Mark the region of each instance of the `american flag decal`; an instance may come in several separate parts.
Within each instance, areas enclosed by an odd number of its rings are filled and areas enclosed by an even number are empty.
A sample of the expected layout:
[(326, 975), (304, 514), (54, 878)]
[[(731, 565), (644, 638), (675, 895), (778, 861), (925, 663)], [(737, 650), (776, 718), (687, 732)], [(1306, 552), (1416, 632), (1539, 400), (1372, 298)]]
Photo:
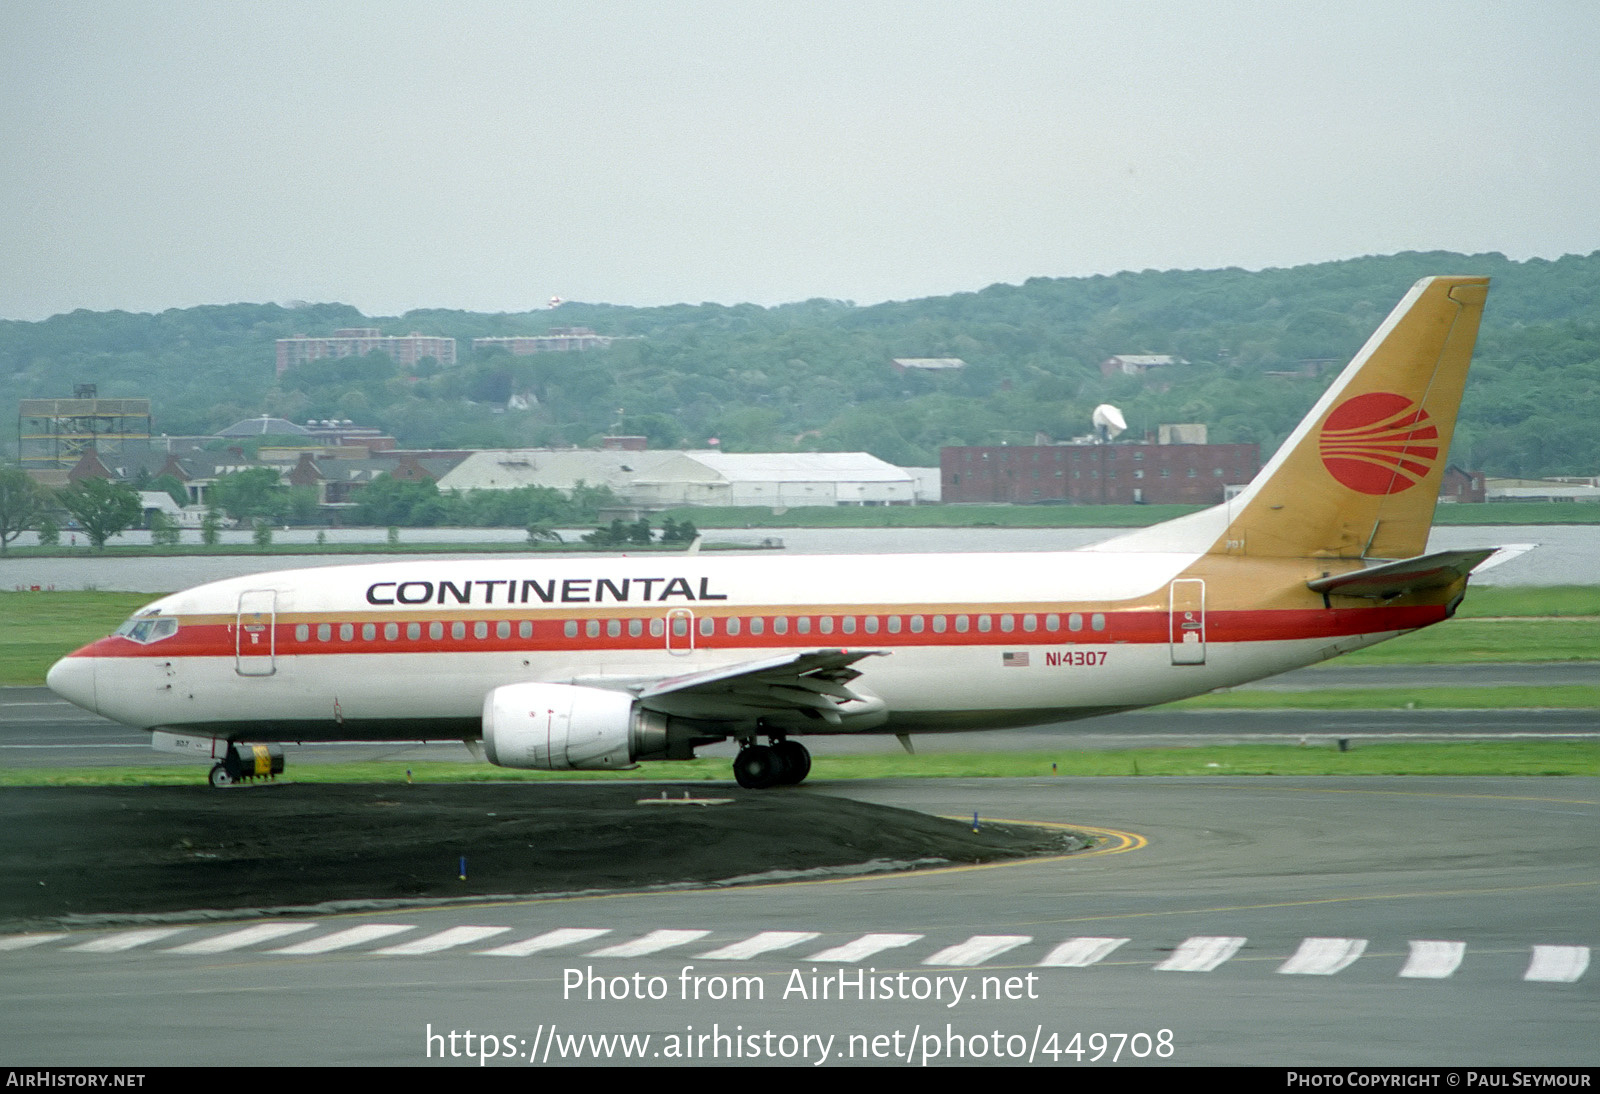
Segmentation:
[(1025, 652), (1003, 652), (1002, 657), (1003, 667), (1029, 667), (1029, 653)]

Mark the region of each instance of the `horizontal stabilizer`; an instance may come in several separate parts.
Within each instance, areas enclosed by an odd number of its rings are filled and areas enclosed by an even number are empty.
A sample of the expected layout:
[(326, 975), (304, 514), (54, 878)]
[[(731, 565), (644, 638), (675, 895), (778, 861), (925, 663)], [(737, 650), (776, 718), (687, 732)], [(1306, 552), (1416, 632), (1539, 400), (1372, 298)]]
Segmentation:
[(1412, 591), (1445, 587), (1462, 579), (1496, 552), (1496, 548), (1477, 549), (1443, 551), (1384, 564), (1353, 572), (1314, 579), (1307, 582), (1308, 587), (1318, 593), (1385, 600)]

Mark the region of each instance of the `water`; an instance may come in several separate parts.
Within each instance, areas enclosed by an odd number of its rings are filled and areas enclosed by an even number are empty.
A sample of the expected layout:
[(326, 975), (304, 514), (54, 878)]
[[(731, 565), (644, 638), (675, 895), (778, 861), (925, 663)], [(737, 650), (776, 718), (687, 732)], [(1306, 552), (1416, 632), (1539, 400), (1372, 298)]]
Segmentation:
[[(396, 560), (394, 555), (349, 555), (195, 556), (164, 558), (105, 558), (92, 555), (79, 537), (81, 557), (0, 560), (0, 589), (24, 588), (93, 589), (165, 593), (215, 580), (272, 570)], [(781, 539), (790, 554), (963, 553), (998, 551), (1034, 552), (1068, 549), (1098, 542), (1125, 531), (1116, 529), (1039, 529), (967, 528), (902, 529), (846, 529), (709, 530), (706, 538), (711, 542), (755, 545), (768, 536)], [(1540, 547), (1475, 579), (1486, 585), (1600, 585), (1600, 525), (1562, 526), (1458, 526), (1435, 528), (1429, 544), (1431, 550), (1532, 543)], [(524, 542), (526, 533), (517, 529), (410, 529), (402, 531), (402, 542), (459, 544)], [(330, 543), (384, 543), (386, 529), (338, 529), (325, 533)], [(315, 543), (316, 531), (299, 530), (275, 533), (275, 543)], [(250, 532), (223, 532), (224, 543), (250, 543)], [(113, 543), (148, 543), (147, 533), (127, 533)], [(414, 559), (460, 557), (459, 552), (402, 556)], [(581, 531), (569, 531), (563, 537), (574, 541)]]

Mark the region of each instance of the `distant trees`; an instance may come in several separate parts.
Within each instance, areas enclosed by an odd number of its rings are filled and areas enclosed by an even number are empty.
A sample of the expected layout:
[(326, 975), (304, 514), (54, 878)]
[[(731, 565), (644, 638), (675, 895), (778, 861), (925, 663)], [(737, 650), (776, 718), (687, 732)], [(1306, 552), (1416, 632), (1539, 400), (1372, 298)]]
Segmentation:
[(408, 527), (433, 526), (485, 527), (570, 527), (594, 520), (601, 508), (616, 504), (618, 499), (607, 486), (591, 487), (581, 482), (567, 492), (548, 487), (531, 486), (508, 490), (482, 490), (442, 493), (433, 481), (407, 482), (381, 474), (358, 494), (352, 522), (362, 525)]
[[(569, 304), (557, 311), (488, 316), (443, 309), (414, 313), (406, 324), (460, 340), (460, 364), (406, 370), (384, 355), (316, 361), (274, 378), (273, 338), (371, 324), (350, 306), (233, 305), (171, 310), (155, 315), (77, 312), (38, 322), (0, 321), (0, 407), (25, 397), (60, 395), (61, 377), (99, 383), (102, 396), (159, 395), (155, 414), (164, 433), (207, 433), (264, 411), (292, 418), (352, 417), (390, 431), (409, 447), (526, 447), (575, 444), (616, 431), (648, 435), (652, 448), (701, 445), (716, 435), (728, 451), (862, 449), (901, 465), (933, 465), (942, 446), (1028, 440), (1037, 431), (1062, 440), (1085, 431), (1091, 407), (1107, 400), (1121, 407), (1136, 431), (1175, 421), (1206, 421), (1214, 442), (1279, 440), (1416, 278), (1441, 271), (1484, 273), (1495, 278), (1452, 460), (1507, 475), (1594, 474), (1600, 462), (1600, 254), (1514, 263), (1503, 256), (1430, 253), (1384, 256), (1276, 270), (1149, 271), (1082, 278), (1041, 278), (949, 296), (863, 307), (825, 299), (776, 307), (704, 305), (640, 308)], [(623, 338), (604, 350), (524, 357), (466, 348), (473, 335), (537, 333), (554, 325), (586, 326)], [(422, 495), (400, 495), (410, 518), (517, 527), (544, 520), (570, 522), (560, 507), (461, 499), (443, 519)], [(1097, 362), (1116, 353), (1175, 353), (1194, 363), (1146, 377), (1101, 377)], [(896, 374), (889, 361), (906, 356), (955, 356), (968, 365), (947, 375)], [(535, 395), (530, 409), (506, 412), (510, 393)]]
[(218, 476), (210, 488), (211, 504), (236, 522), (247, 523), (260, 519), (281, 520), (287, 500), (287, 488), (280, 483), (279, 472), (270, 468), (254, 468), (247, 470)]
[(91, 477), (56, 495), (61, 504), (73, 517), (88, 537), (92, 546), (99, 551), (109, 538), (139, 524), (142, 513), (137, 492), (126, 484)]
[(35, 528), (47, 511), (49, 503), (49, 494), (22, 471), (15, 469), (0, 469), (0, 554), (4, 554), (10, 542), (23, 532)]

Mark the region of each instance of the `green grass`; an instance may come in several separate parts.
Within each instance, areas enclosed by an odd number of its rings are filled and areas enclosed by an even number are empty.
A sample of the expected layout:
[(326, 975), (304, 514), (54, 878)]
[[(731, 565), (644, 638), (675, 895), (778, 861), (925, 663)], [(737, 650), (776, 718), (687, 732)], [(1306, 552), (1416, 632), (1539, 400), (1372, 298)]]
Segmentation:
[(135, 610), (154, 599), (149, 593), (63, 592), (0, 592), (0, 685), (42, 685), (49, 666), (69, 652), (110, 633)]
[(1208, 694), (1167, 705), (1173, 708), (1210, 709), (1382, 710), (1387, 709), (1577, 709), (1600, 708), (1600, 686), (1563, 685), (1547, 687), (1530, 686), (1409, 688), (1357, 688), (1296, 691), (1235, 690)]
[(1458, 613), (1458, 619), (1489, 617), (1545, 617), (1600, 616), (1600, 585), (1531, 587), (1527, 586), (1472, 586)]
[(1543, 619), (1497, 622), (1456, 619), (1341, 657), (1340, 664), (1354, 665), (1600, 660), (1600, 619)]
[[(932, 777), (972, 778), (1243, 775), (1600, 776), (1600, 744), (1576, 742), (1363, 743), (1358, 739), (1350, 751), (1340, 753), (1330, 742), (1313, 745), (1220, 745), (1199, 747), (1077, 751), (1067, 748), (1046, 752), (928, 753), (912, 757), (887, 744), (884, 754), (815, 759), (810, 781)], [(616, 781), (655, 784), (732, 783), (728, 760), (714, 759), (648, 764), (629, 772), (520, 772), (467, 763), (426, 763), (294, 764), (292, 758), (286, 782), (403, 784), (408, 766), (416, 783)], [(151, 767), (0, 769), (0, 786), (78, 786), (205, 785), (206, 768), (201, 764)], [(640, 792), (654, 796), (661, 790), (653, 786)]]

